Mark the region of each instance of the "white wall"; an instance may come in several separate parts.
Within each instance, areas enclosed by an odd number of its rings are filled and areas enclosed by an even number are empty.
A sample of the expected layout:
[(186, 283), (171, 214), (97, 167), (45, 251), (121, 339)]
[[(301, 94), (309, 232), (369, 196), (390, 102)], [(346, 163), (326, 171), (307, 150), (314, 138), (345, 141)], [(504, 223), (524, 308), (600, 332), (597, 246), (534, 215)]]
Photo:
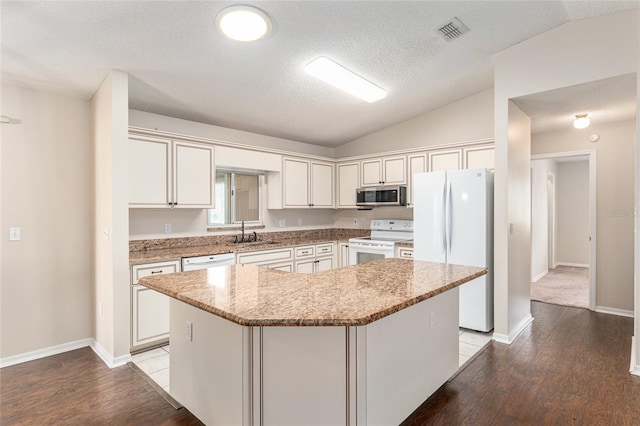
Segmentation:
[(95, 338), (97, 350), (108, 365), (116, 365), (129, 359), (130, 339), (130, 291), (129, 261), (128, 179), (128, 76), (123, 72), (113, 70), (105, 79), (91, 101), (92, 111), (94, 156), (93, 160), (94, 172), (94, 261), (95, 268), (93, 309), (95, 320)]
[[(557, 173), (556, 195), (557, 221), (557, 243), (556, 260), (558, 264), (578, 266), (589, 266), (590, 246), (589, 237), (590, 233), (589, 218), (589, 161), (584, 161), (558, 162)], [(629, 201), (633, 200), (630, 196)]]
[[(508, 187), (514, 183), (509, 180), (517, 177), (510, 172), (522, 162), (528, 170), (530, 154), (527, 150), (516, 149), (512, 152), (508, 137), (509, 117), (509, 99), (572, 85), (630, 73), (637, 73), (640, 68), (639, 10), (573, 21), (518, 44), (497, 54), (494, 59), (496, 172), (495, 177), (495, 239), (496, 333), (516, 337), (530, 313), (526, 303), (511, 302), (507, 295), (512, 289), (516, 290), (528, 285), (529, 276), (512, 282), (510, 270), (517, 267), (518, 259), (530, 259), (530, 244), (519, 244), (515, 246), (510, 244), (509, 223), (513, 223), (519, 209), (519, 197), (511, 198)], [(528, 182), (528, 173), (520, 177)], [(640, 335), (640, 324), (636, 323), (636, 330)], [(636, 296), (640, 306), (640, 290)], [(528, 226), (530, 220), (522, 225)], [(640, 350), (640, 338), (637, 346)]]
[[(634, 251), (633, 235), (634, 205), (634, 147), (636, 140), (636, 121), (612, 123), (598, 123), (592, 121), (591, 127), (583, 130), (571, 128), (561, 131), (538, 133), (532, 136), (532, 154), (578, 151), (591, 149), (596, 151), (596, 227), (596, 306), (633, 311), (634, 277), (633, 255)], [(598, 133), (601, 139), (596, 143), (589, 142), (588, 135), (592, 133)]]
[(543, 276), (554, 266), (549, 264), (549, 221), (548, 178), (550, 174), (556, 179), (557, 175), (557, 166), (554, 160), (546, 159), (541, 160), (534, 160), (531, 162), (532, 178), (531, 245), (531, 281), (535, 282)]
[(494, 130), (493, 125), (494, 120), (493, 109), (493, 90), (490, 89), (471, 96), (387, 128), (337, 147), (335, 153), (338, 158), (389, 151), (486, 139), (492, 139)]
[[(92, 334), (92, 225), (92, 160), (90, 116), (90, 102), (58, 95), (54, 95), (7, 85), (2, 85), (2, 113), (23, 120), (19, 125), (0, 125), (1, 144), (1, 230), (2, 258), (0, 296), (1, 304), (0, 327), (0, 359), (12, 356), (90, 338)], [(9, 227), (21, 227), (22, 237), (21, 241), (9, 241)]]

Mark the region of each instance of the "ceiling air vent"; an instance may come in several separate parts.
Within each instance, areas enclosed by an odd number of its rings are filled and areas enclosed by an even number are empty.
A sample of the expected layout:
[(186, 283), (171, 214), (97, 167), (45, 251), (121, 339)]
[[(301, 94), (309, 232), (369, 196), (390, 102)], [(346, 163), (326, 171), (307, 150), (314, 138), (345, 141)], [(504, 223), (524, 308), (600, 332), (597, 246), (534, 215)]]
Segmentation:
[(451, 41), (458, 38), (463, 34), (469, 31), (469, 28), (462, 23), (459, 19), (454, 17), (453, 19), (441, 27), (437, 29), (438, 33), (447, 41)]

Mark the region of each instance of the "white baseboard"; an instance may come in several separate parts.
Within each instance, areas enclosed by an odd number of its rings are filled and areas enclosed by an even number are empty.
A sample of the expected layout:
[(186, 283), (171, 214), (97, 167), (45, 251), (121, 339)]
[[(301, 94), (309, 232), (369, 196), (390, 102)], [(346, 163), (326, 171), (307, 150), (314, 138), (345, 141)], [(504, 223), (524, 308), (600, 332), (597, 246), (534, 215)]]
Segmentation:
[(113, 368), (118, 367), (124, 365), (132, 360), (132, 358), (130, 354), (123, 355), (119, 357), (115, 357), (109, 352), (98, 342), (92, 339), (91, 348), (102, 360), (109, 368)]
[(595, 311), (599, 313), (602, 313), (616, 315), (626, 317), (634, 318), (634, 312), (630, 310), (626, 310), (615, 308), (606, 307), (600, 306), (596, 306)]
[(534, 318), (529, 314), (519, 322), (518, 325), (511, 330), (508, 335), (498, 333), (494, 332), (493, 336), (493, 340), (497, 342), (507, 344), (511, 344), (522, 332), (528, 326), (533, 322)]
[(534, 283), (536, 282), (545, 276), (548, 272), (548, 270), (545, 270), (536, 276), (531, 279), (531, 282)]
[(79, 340), (37, 350), (0, 359), (0, 368), (6, 367), (34, 360), (86, 347), (91, 345), (94, 339), (89, 338)]
[(630, 373), (637, 376), (640, 376), (640, 365), (636, 359), (636, 351), (635, 336), (632, 336), (631, 354), (630, 367)]
[(561, 266), (576, 267), (589, 268), (589, 264), (574, 263), (568, 262), (557, 262), (555, 266)]

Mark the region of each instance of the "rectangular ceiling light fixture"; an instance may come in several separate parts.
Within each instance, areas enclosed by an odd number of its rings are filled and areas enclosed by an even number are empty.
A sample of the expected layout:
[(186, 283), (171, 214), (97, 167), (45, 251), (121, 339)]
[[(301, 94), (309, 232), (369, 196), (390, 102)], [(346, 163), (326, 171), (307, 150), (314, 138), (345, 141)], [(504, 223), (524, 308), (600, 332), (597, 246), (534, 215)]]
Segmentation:
[(386, 91), (366, 80), (340, 65), (325, 57), (320, 57), (305, 66), (305, 71), (309, 74), (346, 92), (370, 103), (378, 101), (386, 96)]

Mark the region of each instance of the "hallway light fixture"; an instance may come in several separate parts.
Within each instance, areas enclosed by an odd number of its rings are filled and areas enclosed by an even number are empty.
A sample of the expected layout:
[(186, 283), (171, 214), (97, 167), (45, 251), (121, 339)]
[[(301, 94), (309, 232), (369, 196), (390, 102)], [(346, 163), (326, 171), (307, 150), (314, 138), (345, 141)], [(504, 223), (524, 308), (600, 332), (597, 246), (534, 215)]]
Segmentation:
[(576, 114), (575, 117), (576, 117), (573, 123), (574, 127), (577, 129), (583, 129), (589, 126), (590, 122), (590, 119), (586, 116), (589, 114), (585, 113), (583, 114)]
[(215, 23), (218, 30), (221, 34), (230, 39), (243, 42), (251, 42), (266, 37), (271, 30), (271, 21), (268, 15), (262, 11), (254, 7), (242, 5), (228, 7), (224, 9), (217, 15)]

